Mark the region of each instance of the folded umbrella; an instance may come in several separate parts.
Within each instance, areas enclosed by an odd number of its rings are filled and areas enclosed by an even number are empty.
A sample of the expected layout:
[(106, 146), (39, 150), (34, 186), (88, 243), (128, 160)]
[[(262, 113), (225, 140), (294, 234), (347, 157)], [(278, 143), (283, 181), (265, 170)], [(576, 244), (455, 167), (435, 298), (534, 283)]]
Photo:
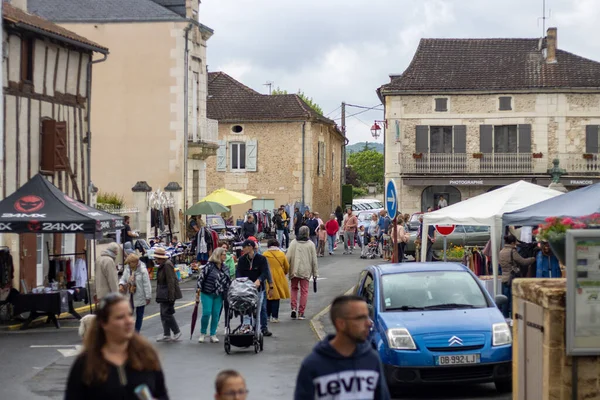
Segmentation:
[(196, 324), (198, 315), (198, 310), (199, 302), (196, 302), (192, 315), (191, 328), (190, 336), (190, 340), (192, 339), (193, 333), (195, 329)]
[(317, 277), (313, 277), (313, 289), (316, 294), (317, 291)]
[(220, 203), (212, 201), (200, 201), (192, 206), (186, 210), (185, 215), (197, 215), (216, 214), (230, 211), (229, 209)]

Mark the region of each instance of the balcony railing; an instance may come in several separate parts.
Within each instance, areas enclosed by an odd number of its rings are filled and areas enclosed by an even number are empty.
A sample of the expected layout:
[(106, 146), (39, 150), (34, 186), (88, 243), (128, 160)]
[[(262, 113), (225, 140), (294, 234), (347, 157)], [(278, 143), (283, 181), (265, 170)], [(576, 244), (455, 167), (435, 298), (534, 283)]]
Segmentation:
[(533, 158), (532, 153), (513, 153), (479, 154), (477, 157), (470, 153), (424, 153), (420, 154), (400, 154), (399, 158), (402, 174), (507, 174), (521, 174), (545, 172), (546, 168), (545, 162), (540, 159)]
[(189, 141), (196, 143), (218, 144), (218, 121), (211, 119), (205, 119), (199, 122), (199, 126), (195, 129), (191, 128), (188, 137)]
[(565, 169), (568, 173), (592, 175), (600, 175), (600, 154), (567, 153), (561, 153), (554, 157), (549, 157), (549, 168), (552, 168), (552, 158), (558, 158), (560, 162), (559, 164), (560, 168)]

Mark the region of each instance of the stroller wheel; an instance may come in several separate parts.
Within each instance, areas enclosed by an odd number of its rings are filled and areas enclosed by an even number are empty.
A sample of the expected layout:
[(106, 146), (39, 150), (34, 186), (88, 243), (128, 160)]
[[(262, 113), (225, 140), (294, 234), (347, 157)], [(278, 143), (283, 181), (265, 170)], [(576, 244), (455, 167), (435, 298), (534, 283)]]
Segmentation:
[(224, 344), (224, 348), (226, 353), (229, 354), (230, 354), (231, 350), (231, 344), (226, 341)]
[(254, 345), (254, 349), (255, 353), (258, 353), (260, 350), (260, 344), (257, 342), (255, 342)]
[(261, 335), (259, 342), (260, 347), (260, 351), (263, 351), (264, 345), (263, 347), (264, 343), (264, 337)]

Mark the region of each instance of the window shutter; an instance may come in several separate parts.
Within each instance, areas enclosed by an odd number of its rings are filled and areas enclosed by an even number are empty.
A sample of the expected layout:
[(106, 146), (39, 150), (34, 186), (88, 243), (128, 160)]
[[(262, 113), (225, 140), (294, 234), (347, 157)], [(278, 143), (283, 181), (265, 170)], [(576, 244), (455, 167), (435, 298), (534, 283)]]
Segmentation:
[(226, 171), (227, 167), (226, 148), (226, 142), (222, 140), (221, 140), (217, 142), (219, 146), (217, 150), (217, 161), (216, 170), (219, 171)]
[(447, 110), (447, 99), (445, 98), (436, 98), (435, 101), (435, 111), (440, 112), (448, 111)]
[(56, 122), (56, 129), (55, 133), (56, 137), (56, 146), (55, 153), (56, 151), (55, 170), (58, 171), (67, 171), (69, 168), (68, 162), (69, 164), (67, 149), (68, 149), (67, 138), (67, 126), (65, 120), (60, 122)]
[(509, 96), (501, 96), (503, 97), (499, 97), (499, 110), (512, 110), (511, 101), (512, 103), (512, 98)]
[(400, 137), (401, 132), (400, 128), (400, 124), (399, 120), (396, 120), (395, 123), (396, 143), (397, 142), (401, 141), (401, 135)]
[(466, 153), (466, 125), (458, 125), (454, 127), (454, 134), (453, 132), (454, 140), (454, 149), (453, 153), (462, 154)]
[(586, 153), (591, 154), (596, 154), (600, 153), (599, 144), (599, 125), (586, 125)]
[(68, 169), (67, 146), (67, 131), (66, 122), (58, 122), (54, 120), (42, 120), (42, 127), (41, 140), (42, 146), (41, 151), (40, 170), (46, 172), (64, 171)]
[(322, 142), (318, 142), (318, 150), (317, 159), (318, 163), (317, 168), (317, 176), (320, 176), (322, 172)]
[(480, 125), (480, 153), (493, 153), (493, 125)]
[(325, 176), (326, 168), (326, 163), (327, 159), (326, 154), (326, 142), (323, 142), (322, 147), (322, 176)]
[(246, 142), (246, 164), (245, 169), (246, 171), (255, 172), (257, 171), (257, 140), (250, 140)]
[(429, 142), (428, 138), (429, 132), (429, 127), (422, 125), (417, 125), (416, 128), (415, 149), (416, 153), (429, 153)]
[(519, 139), (518, 146), (518, 153), (531, 153), (532, 144), (531, 137), (531, 124), (519, 124), (518, 127), (518, 135)]

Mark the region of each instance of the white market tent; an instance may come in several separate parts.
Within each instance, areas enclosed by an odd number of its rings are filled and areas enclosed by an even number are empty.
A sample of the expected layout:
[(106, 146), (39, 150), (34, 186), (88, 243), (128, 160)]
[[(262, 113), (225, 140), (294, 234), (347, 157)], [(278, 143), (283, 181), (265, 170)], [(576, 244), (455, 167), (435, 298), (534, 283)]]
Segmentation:
[[(442, 225), (446, 224), (490, 226), (493, 273), (494, 277), (494, 295), (497, 295), (497, 285), (499, 241), (502, 235), (502, 217), (504, 213), (515, 211), (539, 202), (562, 194), (561, 192), (523, 181), (519, 181), (514, 183), (463, 201), (436, 211), (423, 214), (422, 243), (426, 243), (428, 229), (430, 225)], [(426, 246), (421, 247), (421, 260), (426, 259)]]

